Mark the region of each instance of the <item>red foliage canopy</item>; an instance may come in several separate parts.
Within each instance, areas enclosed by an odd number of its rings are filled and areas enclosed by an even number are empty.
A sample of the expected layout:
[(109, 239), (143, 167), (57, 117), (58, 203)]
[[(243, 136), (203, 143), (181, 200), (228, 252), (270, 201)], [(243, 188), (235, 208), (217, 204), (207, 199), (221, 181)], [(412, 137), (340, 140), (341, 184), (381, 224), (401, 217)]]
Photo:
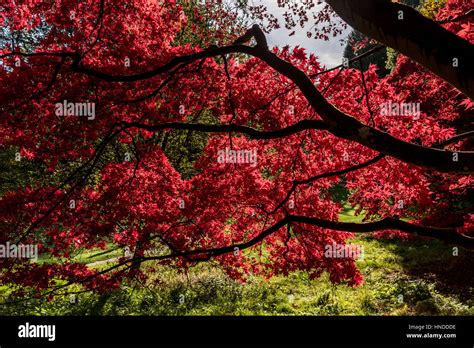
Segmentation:
[[(32, 184), (7, 192), (0, 199), (0, 242), (39, 244), (40, 252), (62, 258), (65, 262), (40, 264), (18, 259), (2, 259), (0, 282), (41, 289), (53, 289), (58, 279), (81, 283), (88, 288), (103, 290), (118, 286), (124, 278), (143, 275), (137, 265), (153, 260), (183, 268), (200, 261), (215, 260), (233, 277), (243, 279), (250, 273), (269, 275), (305, 269), (315, 278), (327, 270), (333, 282), (361, 283), (361, 277), (352, 258), (327, 258), (324, 251), (328, 245), (343, 244), (356, 232), (370, 232), (406, 236), (416, 234), (471, 248), (474, 215), (458, 203), (472, 193), (472, 144), (466, 137), (452, 138), (469, 127), (472, 104), (458, 90), (407, 58), (400, 55), (395, 71), (387, 78), (378, 78), (374, 64), (365, 72), (343, 67), (328, 70), (301, 47), (267, 50), (263, 32), (255, 27), (242, 36), (241, 28), (229, 29), (231, 14), (220, 13), (214, 33), (219, 45), (201, 47), (182, 41), (182, 33), (187, 29), (204, 36), (198, 10), (191, 19), (176, 1), (159, 2), (138, 0), (123, 2), (97, 1), (56, 1), (54, 7), (42, 2), (28, 1), (21, 5), (9, 0), (1, 4), (3, 33), (17, 38), (0, 46), (0, 129), (2, 150), (17, 147), (22, 160), (37, 163), (44, 172)], [(173, 167), (158, 138), (177, 129), (210, 134), (191, 178), (184, 177)], [(123, 258), (102, 272), (69, 260), (77, 249), (105, 248), (111, 245), (131, 248), (133, 258)], [(365, 214), (365, 223), (338, 223), (343, 206), (333, 197), (342, 180), (349, 193), (349, 201)], [(472, 43), (474, 39), (467, 20), (444, 24), (445, 28)], [(466, 2), (451, 0), (438, 16), (442, 20), (461, 13)], [(118, 148), (121, 160), (109, 155)], [(319, 20), (323, 22), (331, 16), (324, 11)]]

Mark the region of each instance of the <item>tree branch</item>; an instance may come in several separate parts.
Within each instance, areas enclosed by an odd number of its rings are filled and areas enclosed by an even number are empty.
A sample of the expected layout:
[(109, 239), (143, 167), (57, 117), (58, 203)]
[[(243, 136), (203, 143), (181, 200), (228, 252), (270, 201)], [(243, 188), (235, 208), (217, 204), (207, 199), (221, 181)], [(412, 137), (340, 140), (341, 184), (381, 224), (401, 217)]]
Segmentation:
[(152, 125), (135, 122), (123, 122), (122, 125), (126, 128), (138, 128), (153, 132), (168, 129), (188, 130), (201, 132), (216, 133), (241, 133), (246, 135), (252, 139), (273, 139), (285, 137), (295, 134), (308, 129), (314, 129), (325, 130), (329, 128), (323, 122), (318, 120), (302, 120), (290, 126), (276, 130), (266, 131), (262, 131), (246, 126), (230, 124), (220, 125), (212, 125), (196, 123), (191, 123), (171, 122)]

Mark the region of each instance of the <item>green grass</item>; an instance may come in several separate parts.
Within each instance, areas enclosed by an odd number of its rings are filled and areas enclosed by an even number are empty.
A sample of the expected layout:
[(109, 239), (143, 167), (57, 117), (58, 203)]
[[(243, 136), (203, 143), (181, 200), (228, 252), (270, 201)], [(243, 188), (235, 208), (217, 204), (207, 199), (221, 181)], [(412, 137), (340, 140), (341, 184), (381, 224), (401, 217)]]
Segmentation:
[(355, 209), (351, 207), (348, 203), (345, 203), (341, 212), (339, 215), (339, 221), (344, 222), (350, 222), (361, 223), (363, 219), (365, 216), (365, 214), (355, 215)]
[[(112, 258), (119, 257), (124, 255), (124, 250), (121, 248), (113, 248), (112, 245), (108, 249), (104, 250), (99, 249), (87, 250), (78, 250), (70, 257), (69, 261), (77, 263), (88, 264), (96, 262), (108, 260)], [(48, 263), (61, 262), (62, 259), (53, 257), (46, 255), (40, 255), (37, 262), (40, 264), (44, 263)]]
[(115, 249), (99, 250), (89, 250), (83, 253), (78, 254), (73, 260), (75, 262), (88, 264), (96, 262), (108, 260), (112, 258), (123, 256), (124, 252), (122, 248)]

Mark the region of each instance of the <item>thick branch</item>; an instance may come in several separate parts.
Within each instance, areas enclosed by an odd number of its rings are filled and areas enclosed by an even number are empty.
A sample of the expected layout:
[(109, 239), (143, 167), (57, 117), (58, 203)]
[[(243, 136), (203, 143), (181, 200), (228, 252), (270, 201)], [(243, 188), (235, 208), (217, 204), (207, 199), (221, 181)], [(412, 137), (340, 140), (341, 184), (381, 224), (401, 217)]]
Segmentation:
[(324, 122), (316, 120), (304, 120), (287, 127), (276, 130), (266, 131), (262, 131), (246, 126), (230, 124), (222, 125), (212, 125), (196, 123), (188, 123), (172, 122), (153, 125), (144, 124), (139, 122), (123, 123), (124, 128), (137, 128), (149, 131), (158, 131), (168, 129), (187, 130), (212, 133), (241, 133), (246, 135), (252, 139), (273, 139), (285, 137), (298, 133), (304, 130), (313, 129), (323, 130), (328, 129), (328, 126), (324, 124)]
[(445, 228), (420, 225), (407, 222), (390, 217), (379, 221), (366, 223), (350, 223), (330, 221), (316, 218), (290, 215), (290, 221), (313, 225), (320, 227), (338, 231), (357, 233), (364, 233), (381, 231), (391, 229), (398, 230), (407, 233), (440, 240), (449, 244), (456, 244), (468, 247), (474, 247), (474, 238), (458, 233), (455, 228), (451, 227)]
[(247, 48), (248, 53), (263, 60), (277, 71), (295, 82), (313, 108), (330, 127), (329, 132), (338, 137), (357, 142), (380, 153), (397, 158), (402, 161), (443, 172), (470, 173), (474, 172), (474, 152), (460, 152), (456, 154), (452, 152), (429, 148), (403, 141), (394, 137), (389, 134), (363, 124), (356, 119), (339, 110), (328, 102), (313, 84), (306, 74), (288, 62), (284, 61), (270, 51), (263, 51), (257, 48)]
[(392, 229), (397, 230), (411, 234), (440, 240), (449, 244), (454, 244), (469, 248), (474, 247), (474, 238), (458, 233), (455, 228), (446, 228), (426, 226), (414, 224), (393, 218), (386, 218), (380, 221), (365, 223), (353, 223), (337, 222), (311, 217), (292, 215), (287, 216), (248, 241), (217, 248), (199, 249), (157, 256), (142, 257), (139, 261), (156, 260), (161, 260), (179, 257), (187, 257), (195, 255), (199, 256), (198, 260), (193, 259), (193, 261), (207, 261), (209, 258), (222, 255), (238, 250), (243, 250), (252, 247), (290, 223), (301, 223), (343, 232), (358, 233), (368, 233)]

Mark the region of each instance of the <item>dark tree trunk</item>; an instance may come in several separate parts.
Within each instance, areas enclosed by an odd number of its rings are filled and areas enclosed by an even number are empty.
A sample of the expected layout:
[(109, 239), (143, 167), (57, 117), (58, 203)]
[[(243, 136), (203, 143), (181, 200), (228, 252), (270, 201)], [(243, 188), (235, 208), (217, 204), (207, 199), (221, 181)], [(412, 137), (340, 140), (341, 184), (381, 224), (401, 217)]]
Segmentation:
[(448, 31), (435, 22), (423, 16), (411, 7), (392, 2), (388, 0), (366, 0), (362, 1), (346, 0), (328, 0), (326, 1), (343, 20), (357, 30), (387, 46), (391, 47), (422, 65), (457, 88), (469, 97), (474, 99), (474, 76), (472, 64), (474, 60), (474, 46), (467, 41)]

